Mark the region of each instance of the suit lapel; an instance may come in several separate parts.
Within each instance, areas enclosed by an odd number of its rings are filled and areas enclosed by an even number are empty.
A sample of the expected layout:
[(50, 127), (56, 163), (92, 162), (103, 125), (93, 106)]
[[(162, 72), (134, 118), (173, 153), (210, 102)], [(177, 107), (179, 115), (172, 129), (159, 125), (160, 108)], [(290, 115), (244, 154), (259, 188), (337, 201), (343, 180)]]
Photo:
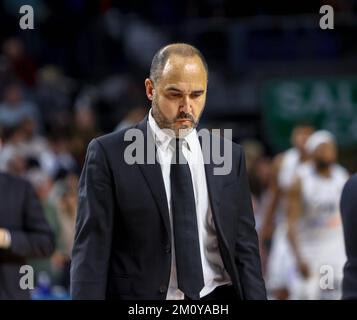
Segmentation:
[[(157, 205), (163, 221), (169, 239), (171, 242), (171, 232), (169, 216), (168, 203), (160, 164), (156, 161), (156, 147), (154, 139), (150, 129), (147, 122), (148, 120), (148, 115), (138, 124), (138, 128), (143, 132), (144, 136), (144, 146), (145, 154), (144, 158), (145, 160), (143, 164), (138, 164), (139, 167), (151, 191)], [(153, 164), (147, 164), (147, 152), (148, 148), (154, 148), (155, 152), (155, 160)]]

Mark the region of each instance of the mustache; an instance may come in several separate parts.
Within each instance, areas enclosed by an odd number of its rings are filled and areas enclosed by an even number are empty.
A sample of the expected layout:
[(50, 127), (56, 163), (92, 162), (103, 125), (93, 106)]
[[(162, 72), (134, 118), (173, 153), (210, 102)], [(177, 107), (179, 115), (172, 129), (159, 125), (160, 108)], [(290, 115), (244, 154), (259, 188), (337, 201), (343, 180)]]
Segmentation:
[(181, 112), (176, 119), (176, 120), (187, 119), (194, 123), (196, 123), (195, 119), (194, 118), (191, 114), (183, 112)]

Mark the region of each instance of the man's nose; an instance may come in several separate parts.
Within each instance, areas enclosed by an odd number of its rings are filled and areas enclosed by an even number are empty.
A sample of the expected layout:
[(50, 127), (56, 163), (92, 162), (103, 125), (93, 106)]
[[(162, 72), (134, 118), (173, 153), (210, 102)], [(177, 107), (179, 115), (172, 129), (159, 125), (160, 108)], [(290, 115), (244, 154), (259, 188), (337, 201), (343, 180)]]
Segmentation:
[(191, 101), (189, 97), (190, 96), (184, 96), (182, 100), (180, 108), (180, 112), (191, 113), (192, 109), (191, 111)]

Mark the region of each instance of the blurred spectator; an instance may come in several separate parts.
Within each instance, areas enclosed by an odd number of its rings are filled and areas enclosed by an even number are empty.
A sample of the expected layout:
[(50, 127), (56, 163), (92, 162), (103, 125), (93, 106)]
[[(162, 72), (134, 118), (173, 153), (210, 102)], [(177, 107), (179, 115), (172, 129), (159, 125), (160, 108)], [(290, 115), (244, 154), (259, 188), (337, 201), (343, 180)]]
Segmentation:
[(271, 164), (272, 160), (266, 157), (261, 157), (255, 161), (248, 176), (252, 195), (252, 199), (254, 212), (256, 221), (256, 227), (257, 231), (260, 231), (264, 217), (265, 211), (266, 206), (269, 200), (269, 185), (271, 180), (272, 168)]
[(70, 108), (71, 102), (71, 96), (75, 88), (75, 84), (73, 80), (63, 75), (62, 71), (58, 67), (49, 65), (39, 69), (37, 76), (36, 99), (46, 128), (57, 126), (70, 122), (71, 112)]
[(29, 118), (25, 118), (20, 124), (18, 128), (21, 133), (22, 140), (19, 141), (18, 145), (17, 145), (23, 155), (28, 159), (34, 159), (42, 168), (42, 158), (44, 154), (50, 152), (49, 148), (50, 148), (46, 138), (38, 134), (36, 128), (36, 124), (34, 120)]
[(90, 141), (94, 138), (100, 135), (100, 133), (96, 125), (96, 120), (95, 115), (91, 107), (86, 105), (82, 105), (76, 107), (74, 118), (74, 123), (71, 136), (71, 144), (70, 148), (71, 152), (77, 163), (78, 167), (83, 167), (86, 153), (87, 147)]
[(35, 83), (36, 67), (34, 60), (26, 54), (25, 48), (23, 42), (18, 38), (11, 38), (4, 42), (3, 47), (3, 58), (2, 63), (4, 64), (3, 68), (5, 69), (7, 74), (14, 76), (28, 86), (32, 87)]
[(245, 153), (247, 172), (251, 172), (257, 160), (262, 158), (264, 153), (263, 145), (259, 141), (253, 140), (246, 140), (241, 143), (241, 144), (245, 152)]
[(65, 253), (63, 253), (63, 245), (61, 242), (61, 225), (59, 219), (56, 205), (50, 196), (53, 186), (53, 181), (47, 174), (39, 169), (32, 169), (27, 172), (27, 177), (33, 186), (43, 208), (46, 220), (47, 220), (54, 234), (55, 240), (55, 251), (51, 257), (43, 259), (33, 259), (28, 262), (34, 267), (36, 278), (41, 273), (45, 273), (49, 278), (52, 285), (58, 284), (59, 280), (59, 276), (62, 273), (67, 257)]
[(78, 176), (73, 173), (69, 173), (68, 175), (56, 183), (53, 197), (54, 196), (57, 202), (58, 210), (59, 215), (58, 215), (61, 227), (61, 243), (63, 244), (62, 251), (64, 253), (65, 259), (60, 282), (65, 288), (69, 289), (69, 285), (70, 279), (69, 275), (70, 267), (70, 259), (73, 245), (76, 219), (77, 205), (77, 200)]
[(23, 134), (19, 127), (15, 126), (16, 127), (8, 127), (3, 129), (2, 140), (2, 146), (0, 154), (0, 171), (7, 172), (17, 176), (24, 176), (26, 172), (27, 167), (26, 160), (23, 154), (22, 154), (17, 146), (23, 141)]
[(262, 256), (267, 257), (266, 264), (265, 276), (268, 292), (272, 298), (280, 300), (287, 300), (290, 296), (290, 286), (294, 272), (295, 264), (287, 238), (287, 217), (287, 193), (293, 182), (294, 176), (299, 165), (310, 159), (305, 147), (306, 141), (313, 132), (313, 127), (307, 123), (300, 123), (293, 129), (291, 137), (292, 147), (274, 158), (272, 165), (271, 179), (269, 185), (269, 197), (265, 206), (265, 211), (260, 232), (260, 238), (262, 245)]
[(58, 131), (52, 134), (49, 138), (49, 141), (51, 149), (51, 153), (42, 159), (48, 173), (49, 171), (51, 175), (55, 179), (59, 179), (65, 176), (68, 172), (75, 171), (79, 170), (76, 162), (73, 156), (70, 151), (71, 140), (70, 139), (70, 132)]
[[(253, 140), (244, 140), (242, 144), (245, 151), (247, 171), (251, 193), (252, 202), (256, 225), (256, 229), (259, 235), (260, 234), (263, 222), (265, 217), (267, 204), (270, 198), (269, 188), (272, 172), (272, 161), (268, 158), (264, 156), (264, 151), (263, 146), (260, 142)], [(261, 249), (260, 251), (263, 274), (265, 273), (266, 263), (268, 258), (267, 253), (261, 243), (261, 238), (259, 238)]]
[(48, 169), (47, 163), (49, 158), (53, 157), (48, 142), (44, 137), (37, 134), (34, 120), (26, 117), (19, 125), (5, 128), (4, 131), (4, 145), (2, 153), (0, 155), (0, 169), (18, 175), (24, 175), (26, 170), (32, 167), (39, 167), (48, 172), (51, 173)]
[(4, 87), (3, 99), (0, 103), (0, 124), (6, 127), (9, 126), (14, 126), (20, 124), (24, 119), (29, 118), (35, 121), (37, 125), (42, 125), (38, 111), (37, 107), (31, 102), (26, 100), (23, 94), (23, 90), (21, 86), (18, 82), (13, 82)]
[(265, 197), (265, 193), (269, 179), (270, 162), (264, 155), (264, 150), (263, 146), (259, 141), (247, 139), (241, 143), (245, 153), (247, 171), (251, 193), (252, 194), (253, 210), (255, 215), (256, 223), (256, 229), (259, 230), (261, 226), (262, 214), (263, 212), (259, 209), (262, 201)]
[(54, 244), (53, 235), (44, 215), (41, 205), (30, 184), (24, 180), (4, 173), (0, 173), (0, 192), (1, 196), (0, 219), (0, 277), (1, 281), (0, 292), (0, 299), (30, 299), (30, 288), (21, 288), (19, 285), (19, 277), (20, 267), (27, 264), (27, 258), (45, 257), (51, 255), (54, 249)]

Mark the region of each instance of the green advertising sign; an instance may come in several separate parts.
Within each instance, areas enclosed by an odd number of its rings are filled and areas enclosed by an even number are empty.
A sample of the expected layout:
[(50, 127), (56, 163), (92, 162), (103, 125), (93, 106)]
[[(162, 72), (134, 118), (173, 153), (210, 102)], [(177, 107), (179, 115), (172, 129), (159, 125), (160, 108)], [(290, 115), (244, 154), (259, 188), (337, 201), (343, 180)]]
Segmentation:
[(340, 78), (328, 78), (324, 79), (314, 78), (308, 78), (293, 80), (281, 80), (268, 82), (263, 88), (262, 97), (263, 117), (267, 134), (272, 145), (277, 150), (282, 150), (289, 147), (290, 143), (290, 135), (293, 127), (296, 123), (307, 121), (315, 125), (317, 129), (326, 129), (335, 134), (339, 145), (345, 147), (357, 144), (357, 77), (342, 77)]

